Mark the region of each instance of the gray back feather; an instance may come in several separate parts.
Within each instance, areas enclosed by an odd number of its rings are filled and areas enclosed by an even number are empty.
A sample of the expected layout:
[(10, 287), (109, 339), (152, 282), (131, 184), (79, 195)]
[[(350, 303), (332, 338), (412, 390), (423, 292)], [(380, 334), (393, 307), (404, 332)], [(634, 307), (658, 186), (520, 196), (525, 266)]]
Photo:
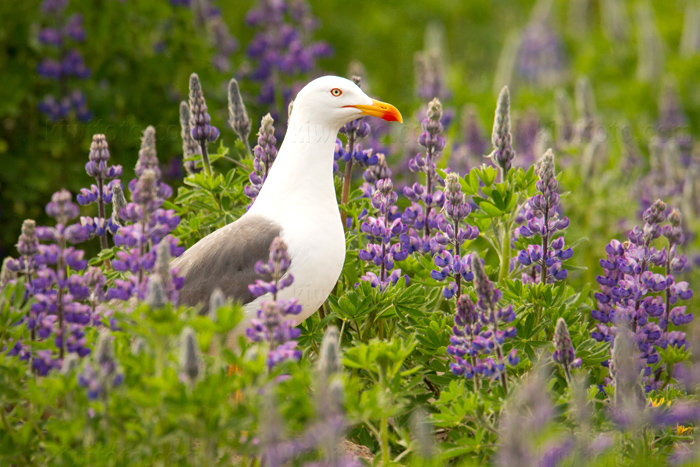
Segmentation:
[(202, 239), (172, 262), (172, 266), (179, 269), (179, 275), (185, 279), (184, 285), (179, 294), (179, 303), (193, 306), (207, 304), (214, 289), (220, 288), (228, 298), (240, 301), (244, 304), (255, 299), (248, 290), (248, 285), (254, 283), (259, 278), (254, 269), (255, 262), (269, 259), (269, 248), (275, 237), (281, 235), (281, 226), (265, 217), (257, 215), (246, 215), (238, 220), (216, 231)]

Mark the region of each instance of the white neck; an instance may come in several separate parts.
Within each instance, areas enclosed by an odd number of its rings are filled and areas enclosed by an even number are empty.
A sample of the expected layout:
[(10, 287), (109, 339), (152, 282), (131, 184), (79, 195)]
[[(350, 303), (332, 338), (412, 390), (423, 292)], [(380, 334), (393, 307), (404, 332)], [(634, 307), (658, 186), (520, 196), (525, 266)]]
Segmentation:
[(287, 132), (276, 159), (259, 194), (249, 212), (271, 216), (283, 221), (299, 214), (300, 207), (307, 210), (309, 206), (332, 212), (338, 212), (333, 173), (333, 161), (334, 149), (338, 128), (325, 124), (314, 123), (304, 117), (304, 113), (298, 112), (290, 118)]

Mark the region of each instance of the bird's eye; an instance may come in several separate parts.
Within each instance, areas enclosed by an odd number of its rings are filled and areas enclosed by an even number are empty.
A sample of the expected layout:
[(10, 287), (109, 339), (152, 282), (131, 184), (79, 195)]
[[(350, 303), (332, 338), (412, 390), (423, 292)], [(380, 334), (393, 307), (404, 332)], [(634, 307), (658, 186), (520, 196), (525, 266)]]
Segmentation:
[(342, 95), (342, 90), (341, 90), (338, 88), (334, 88), (330, 91), (333, 96), (337, 97), (341, 95)]

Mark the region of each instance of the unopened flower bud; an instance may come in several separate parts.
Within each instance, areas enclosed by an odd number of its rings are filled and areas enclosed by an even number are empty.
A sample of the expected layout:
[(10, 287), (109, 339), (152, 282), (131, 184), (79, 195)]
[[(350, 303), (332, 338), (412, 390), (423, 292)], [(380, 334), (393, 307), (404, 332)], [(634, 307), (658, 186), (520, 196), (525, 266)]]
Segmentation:
[(181, 344), (180, 369), (182, 374), (190, 384), (194, 382), (199, 375), (200, 365), (199, 347), (193, 330), (189, 327), (185, 327), (181, 335)]
[(245, 106), (242, 99), (239, 88), (238, 83), (234, 78), (230, 80), (228, 90), (228, 100), (229, 104), (228, 108), (229, 112), (229, 124), (238, 137), (243, 141), (247, 141), (251, 130), (251, 123), (248, 117)]
[(162, 277), (158, 274), (152, 274), (149, 278), (147, 286), (147, 291), (145, 301), (152, 309), (156, 309), (161, 308), (165, 305), (166, 301), (165, 286)]

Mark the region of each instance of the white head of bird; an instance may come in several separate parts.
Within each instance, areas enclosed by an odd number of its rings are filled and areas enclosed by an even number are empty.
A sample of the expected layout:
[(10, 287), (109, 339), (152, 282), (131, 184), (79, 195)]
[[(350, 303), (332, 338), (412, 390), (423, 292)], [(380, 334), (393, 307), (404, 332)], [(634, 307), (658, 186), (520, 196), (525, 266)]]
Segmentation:
[[(294, 102), (292, 113), (290, 117), (290, 127), (317, 125), (329, 126), (337, 130), (347, 123), (363, 116), (374, 116), (389, 121), (402, 122), (402, 117), (395, 106), (369, 98), (354, 82), (347, 79), (335, 76), (325, 76), (316, 79), (305, 86), (298, 94)], [(336, 134), (332, 134), (333, 140)]]

